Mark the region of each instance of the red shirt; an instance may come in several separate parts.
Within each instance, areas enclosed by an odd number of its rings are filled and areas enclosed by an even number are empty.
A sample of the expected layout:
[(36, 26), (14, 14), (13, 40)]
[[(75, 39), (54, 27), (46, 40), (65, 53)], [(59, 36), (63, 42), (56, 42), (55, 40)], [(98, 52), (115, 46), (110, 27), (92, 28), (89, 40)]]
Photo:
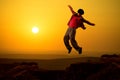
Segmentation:
[(76, 14), (72, 15), (72, 16), (68, 23), (68, 26), (72, 28), (77, 28), (84, 25), (83, 24), (82, 18), (83, 20), (82, 16), (77, 16), (79, 15)]

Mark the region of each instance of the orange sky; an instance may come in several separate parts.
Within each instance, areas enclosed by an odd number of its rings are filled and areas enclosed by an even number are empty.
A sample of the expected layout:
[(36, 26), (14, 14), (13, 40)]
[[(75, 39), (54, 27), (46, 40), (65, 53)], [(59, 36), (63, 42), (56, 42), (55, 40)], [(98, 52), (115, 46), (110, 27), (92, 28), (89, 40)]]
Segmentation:
[[(66, 49), (63, 43), (63, 37), (66, 31), (67, 27), (67, 23), (70, 17), (71, 17), (71, 13), (68, 7), (66, 6), (70, 4), (74, 9), (76, 12), (79, 8), (83, 8), (85, 12), (84, 17), (88, 20), (95, 23), (97, 25), (93, 27), (86, 24), (85, 24), (87, 28), (86, 30), (78, 29), (77, 32), (76, 39), (81, 46), (83, 47), (84, 51), (97, 51), (120, 52), (120, 37), (119, 33), (120, 27), (120, 11), (119, 6), (120, 0), (70, 0), (0, 0), (0, 50), (3, 51), (22, 51), (26, 52), (33, 51), (39, 52), (40, 51), (62, 51), (66, 50)], [(33, 34), (31, 30), (33, 26), (35, 26), (39, 27), (39, 31), (40, 30), (38, 34)]]

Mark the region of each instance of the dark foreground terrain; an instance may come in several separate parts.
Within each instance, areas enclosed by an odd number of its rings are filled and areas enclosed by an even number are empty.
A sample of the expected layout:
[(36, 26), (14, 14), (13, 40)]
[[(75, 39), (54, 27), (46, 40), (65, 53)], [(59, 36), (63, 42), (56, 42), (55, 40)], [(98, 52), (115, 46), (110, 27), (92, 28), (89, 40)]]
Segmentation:
[(73, 63), (69, 66), (64, 69), (66, 70), (49, 70), (41, 68), (37, 65), (39, 64), (35, 62), (29, 62), (13, 63), (8, 64), (4, 63), (1, 63), (0, 66), (0, 80), (120, 80), (120, 56), (116, 55), (102, 55), (99, 61), (91, 61), (89, 60), (85, 62), (79, 62)]

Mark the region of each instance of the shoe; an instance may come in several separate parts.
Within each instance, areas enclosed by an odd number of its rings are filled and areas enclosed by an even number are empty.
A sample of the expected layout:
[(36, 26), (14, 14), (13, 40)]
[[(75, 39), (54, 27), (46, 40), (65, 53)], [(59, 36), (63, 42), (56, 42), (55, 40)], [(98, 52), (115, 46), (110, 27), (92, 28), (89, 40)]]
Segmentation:
[(79, 48), (78, 51), (79, 54), (82, 54), (82, 48)]
[(72, 46), (68, 51), (68, 53), (70, 53), (72, 49)]

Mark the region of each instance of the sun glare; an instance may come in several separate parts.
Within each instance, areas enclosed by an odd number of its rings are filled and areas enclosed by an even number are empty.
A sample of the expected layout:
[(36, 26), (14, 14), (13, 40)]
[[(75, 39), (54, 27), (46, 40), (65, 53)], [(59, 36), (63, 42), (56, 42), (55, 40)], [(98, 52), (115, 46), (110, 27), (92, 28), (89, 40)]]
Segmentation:
[(35, 26), (32, 28), (32, 32), (34, 33), (38, 33), (39, 32), (39, 28)]

